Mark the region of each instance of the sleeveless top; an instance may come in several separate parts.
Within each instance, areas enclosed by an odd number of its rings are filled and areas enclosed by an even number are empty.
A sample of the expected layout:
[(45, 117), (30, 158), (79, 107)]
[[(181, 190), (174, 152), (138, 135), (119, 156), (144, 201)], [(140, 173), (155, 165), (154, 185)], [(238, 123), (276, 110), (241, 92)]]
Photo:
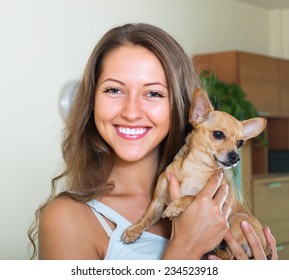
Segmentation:
[[(148, 232), (143, 232), (139, 239), (133, 243), (129, 244), (124, 243), (121, 239), (122, 234), (127, 227), (131, 225), (131, 222), (130, 222), (118, 213), (109, 207), (102, 203), (94, 199), (86, 203), (90, 206), (90, 207), (96, 216), (106, 232), (109, 238), (109, 243), (106, 255), (104, 259), (107, 260), (156, 260), (161, 258), (166, 247), (168, 240), (161, 236)], [(111, 229), (104, 218), (104, 217), (113, 222), (116, 226), (114, 230)]]

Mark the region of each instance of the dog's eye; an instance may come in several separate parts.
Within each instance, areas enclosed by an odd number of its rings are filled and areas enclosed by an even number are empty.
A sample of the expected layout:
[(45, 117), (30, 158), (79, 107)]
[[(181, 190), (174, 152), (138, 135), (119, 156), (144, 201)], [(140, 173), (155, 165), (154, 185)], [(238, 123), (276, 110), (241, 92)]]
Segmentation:
[(225, 134), (221, 131), (214, 131), (213, 134), (214, 138), (218, 140), (222, 140), (225, 139)]
[(241, 148), (245, 142), (244, 140), (241, 140), (237, 141), (237, 148)]

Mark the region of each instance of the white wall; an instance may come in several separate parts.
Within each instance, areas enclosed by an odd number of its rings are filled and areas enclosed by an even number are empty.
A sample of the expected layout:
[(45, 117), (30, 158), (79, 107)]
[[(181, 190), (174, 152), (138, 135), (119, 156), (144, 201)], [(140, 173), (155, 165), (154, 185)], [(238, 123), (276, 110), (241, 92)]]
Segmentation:
[(50, 188), (50, 180), (56, 173), (61, 162), (60, 146), (60, 132), (62, 123), (58, 109), (59, 95), (64, 85), (69, 81), (80, 77), (92, 49), (103, 33), (111, 27), (127, 22), (147, 22), (164, 28), (182, 44), (189, 55), (196, 53), (236, 49), (265, 54), (271, 54), (270, 31), (270, 11), (231, 0), (148, 0), (144, 1), (132, 0), (23, 0), (0, 0), (0, 72), (1, 76), (0, 91), (0, 123), (1, 127), (0, 160), (0, 259), (28, 259), (26, 232), (36, 208), (48, 195)]
[(282, 44), (280, 56), (284, 58), (289, 59), (289, 9), (285, 10), (283, 10), (281, 14), (282, 25), (281, 29), (283, 34), (282, 36), (282, 40), (281, 44)]
[(270, 16), (269, 14), (270, 22), (270, 45), (271, 55), (283, 58), (289, 58), (289, 10), (285, 10), (275, 9), (270, 11)]

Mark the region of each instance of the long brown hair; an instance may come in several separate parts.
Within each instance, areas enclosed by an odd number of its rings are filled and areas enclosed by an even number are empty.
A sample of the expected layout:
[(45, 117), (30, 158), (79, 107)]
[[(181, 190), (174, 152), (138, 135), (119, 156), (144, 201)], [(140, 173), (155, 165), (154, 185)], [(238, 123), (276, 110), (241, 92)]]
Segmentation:
[[(194, 90), (196, 82), (190, 59), (179, 44), (168, 34), (159, 28), (148, 24), (138, 23), (140, 24), (128, 24), (113, 28), (104, 35), (94, 49), (87, 63), (84, 74), (65, 123), (65, 128), (63, 134), (62, 152), (65, 165), (63, 172), (52, 180), (52, 190), (48, 201), (37, 210), (35, 222), (29, 230), (29, 236), (33, 249), (32, 259), (37, 255), (35, 242), (38, 234), (38, 222), (42, 209), (55, 197), (68, 194), (78, 200), (86, 201), (97, 195), (105, 195), (113, 186), (113, 182), (107, 182), (113, 166), (113, 160), (110, 148), (100, 135), (95, 127), (93, 110), (96, 87), (97, 82), (102, 70), (102, 62), (108, 53), (126, 44), (138, 45), (148, 49), (156, 55), (162, 64), (166, 75), (170, 97), (170, 126), (169, 133), (160, 145), (160, 151), (158, 175), (164, 170), (184, 143), (186, 136), (191, 129), (188, 120), (191, 96)], [(58, 194), (56, 189), (59, 182), (64, 182), (64, 191)]]

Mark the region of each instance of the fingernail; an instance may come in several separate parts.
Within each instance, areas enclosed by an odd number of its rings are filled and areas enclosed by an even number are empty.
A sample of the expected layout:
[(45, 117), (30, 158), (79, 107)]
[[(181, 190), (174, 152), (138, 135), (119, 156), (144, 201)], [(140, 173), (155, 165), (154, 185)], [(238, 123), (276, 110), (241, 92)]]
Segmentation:
[(242, 228), (246, 229), (244, 230), (249, 230), (250, 229), (250, 225), (247, 221), (243, 220), (241, 223)]

